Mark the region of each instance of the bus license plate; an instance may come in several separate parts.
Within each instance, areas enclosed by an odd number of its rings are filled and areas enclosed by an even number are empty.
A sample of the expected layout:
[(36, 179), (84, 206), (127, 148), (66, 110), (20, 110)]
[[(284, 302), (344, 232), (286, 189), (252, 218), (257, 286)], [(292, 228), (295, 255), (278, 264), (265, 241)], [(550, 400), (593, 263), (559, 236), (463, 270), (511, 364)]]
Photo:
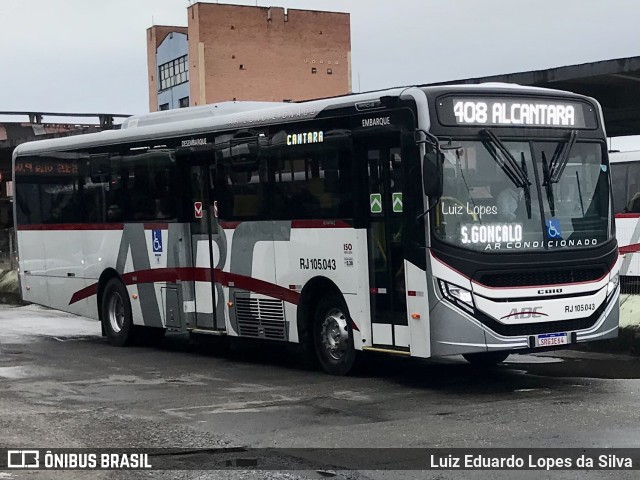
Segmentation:
[(541, 334), (537, 336), (538, 342), (538, 346), (541, 347), (551, 346), (564, 345), (568, 344), (568, 338), (567, 333), (552, 333), (550, 334)]

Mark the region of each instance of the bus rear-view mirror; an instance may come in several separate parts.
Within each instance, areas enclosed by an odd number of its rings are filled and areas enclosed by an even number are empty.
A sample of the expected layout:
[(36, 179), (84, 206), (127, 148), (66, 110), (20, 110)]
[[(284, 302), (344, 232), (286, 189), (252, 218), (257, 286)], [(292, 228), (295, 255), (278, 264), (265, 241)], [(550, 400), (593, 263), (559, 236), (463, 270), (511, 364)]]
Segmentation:
[(437, 198), (442, 195), (443, 187), (443, 155), (439, 152), (435, 151), (431, 151), (424, 156), (423, 169), (423, 187), (425, 196)]

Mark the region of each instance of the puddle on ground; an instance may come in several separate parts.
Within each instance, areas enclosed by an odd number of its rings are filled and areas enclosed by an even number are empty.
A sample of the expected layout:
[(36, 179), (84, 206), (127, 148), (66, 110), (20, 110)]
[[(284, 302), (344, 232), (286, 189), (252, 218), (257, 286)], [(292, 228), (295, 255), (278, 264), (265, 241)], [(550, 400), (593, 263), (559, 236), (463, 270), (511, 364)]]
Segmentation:
[(20, 379), (27, 378), (33, 376), (33, 368), (29, 367), (21, 366), (10, 366), (6, 367), (0, 367), (0, 378), (9, 379)]
[[(572, 356), (563, 358), (540, 356), (522, 356), (521, 360), (514, 363), (518, 356), (513, 354), (505, 363), (508, 368), (512, 363), (515, 368), (521, 369), (532, 375), (555, 377), (565, 377), (611, 379), (640, 379), (640, 357), (591, 353), (585, 353), (577, 357)], [(549, 359), (555, 360), (549, 363)]]
[(508, 365), (511, 364), (539, 364), (560, 363), (565, 362), (565, 359), (556, 357), (547, 356), (525, 355), (510, 355), (504, 363)]

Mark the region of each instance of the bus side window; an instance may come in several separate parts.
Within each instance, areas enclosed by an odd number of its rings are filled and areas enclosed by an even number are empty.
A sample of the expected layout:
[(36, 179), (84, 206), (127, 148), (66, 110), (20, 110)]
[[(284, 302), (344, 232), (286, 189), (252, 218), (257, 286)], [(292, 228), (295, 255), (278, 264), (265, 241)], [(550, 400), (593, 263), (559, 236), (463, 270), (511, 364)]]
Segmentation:
[(81, 208), (79, 182), (79, 168), (77, 156), (73, 154), (54, 154), (42, 158), (43, 161), (50, 165), (55, 165), (55, 174), (48, 176), (42, 176), (40, 180), (40, 199), (42, 210), (42, 223), (58, 224), (77, 223), (81, 222)]
[(175, 156), (173, 150), (162, 149), (138, 153), (131, 153), (121, 156), (117, 155), (111, 156), (111, 174), (107, 212), (107, 222), (166, 220), (176, 218), (176, 211)]
[(628, 165), (623, 163), (611, 163), (611, 177), (612, 191), (614, 211), (617, 214), (626, 211), (630, 198), (628, 195), (628, 181), (631, 182), (628, 178)]
[(274, 176), (272, 203), (273, 216), (277, 219), (320, 219), (351, 218), (353, 214), (353, 191), (350, 154), (345, 145), (331, 146), (324, 144), (301, 146), (296, 148), (282, 147), (273, 152), (269, 160)]
[(128, 210), (128, 191), (129, 173), (127, 169), (122, 166), (122, 157), (119, 155), (112, 155), (110, 159), (109, 191), (107, 197), (107, 209), (106, 216), (107, 222), (113, 223), (114, 222), (118, 223), (124, 221), (125, 211)]
[(170, 168), (156, 170), (153, 185), (153, 197), (155, 212), (155, 218), (165, 220), (175, 218), (177, 215), (176, 203), (172, 195), (172, 191), (175, 192), (174, 180), (176, 176), (171, 174), (172, 169)]
[(625, 210), (629, 213), (640, 213), (640, 165), (634, 162), (629, 168), (627, 177), (628, 181), (628, 196), (627, 194), (628, 201)]
[(110, 168), (109, 154), (86, 154), (81, 157), (83, 159), (82, 206), (82, 221), (90, 223), (105, 223), (107, 220), (106, 216), (107, 212), (107, 198), (109, 190)]
[(260, 219), (266, 215), (265, 187), (266, 179), (266, 166), (264, 162), (250, 162), (245, 159), (236, 164), (226, 161), (217, 173), (214, 188), (214, 197), (218, 202), (218, 210), (219, 218), (225, 220), (235, 220)]
[(108, 192), (108, 184), (107, 180), (98, 178), (94, 179), (86, 175), (83, 186), (83, 222), (94, 223), (102, 223), (106, 222), (106, 210), (105, 206), (106, 200), (106, 196)]
[(16, 159), (16, 171), (17, 181), (20, 185), (16, 198), (18, 222), (22, 224), (60, 224), (79, 223), (81, 220), (80, 179), (78, 156), (72, 153), (51, 153), (45, 155)]
[(37, 224), (43, 223), (41, 214), (39, 185), (35, 183), (31, 183), (27, 177), (23, 178), (17, 173), (16, 175), (19, 186), (15, 194), (15, 199), (17, 210), (17, 217), (18, 223), (22, 225)]
[[(230, 176), (225, 174), (225, 170), (223, 162), (214, 165), (210, 165), (210, 182), (209, 184), (213, 186), (209, 196), (211, 202), (217, 202), (218, 217), (227, 219), (232, 217), (234, 210), (234, 198), (233, 191), (231, 187), (231, 180)], [(203, 191), (204, 185), (199, 185), (194, 188), (199, 188)], [(210, 205), (211, 212), (214, 213), (213, 205)], [(192, 179), (194, 181), (201, 182), (201, 180)], [(204, 192), (201, 197), (204, 198)]]
[(318, 178), (312, 175), (312, 158), (282, 158), (280, 164), (281, 168), (276, 172), (276, 183), (274, 191), (274, 203), (278, 201), (279, 212), (273, 212), (285, 218), (312, 218), (318, 214), (320, 203), (318, 196), (320, 186), (317, 182)]

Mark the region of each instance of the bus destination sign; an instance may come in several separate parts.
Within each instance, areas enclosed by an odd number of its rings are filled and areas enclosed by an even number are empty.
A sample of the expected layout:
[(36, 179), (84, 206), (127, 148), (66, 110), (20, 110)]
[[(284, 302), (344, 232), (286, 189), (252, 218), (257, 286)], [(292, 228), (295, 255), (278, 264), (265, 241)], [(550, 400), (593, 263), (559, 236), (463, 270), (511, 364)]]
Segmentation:
[(447, 97), (437, 100), (438, 115), (440, 122), (446, 125), (463, 126), (513, 126), (591, 129), (597, 127), (596, 114), (593, 107), (584, 102), (560, 100), (546, 100), (512, 97), (470, 97), (466, 98), (452, 97)]
[(23, 159), (21, 158), (16, 160), (15, 167), (15, 173), (19, 175), (45, 175), (68, 176), (77, 176), (79, 172), (79, 167), (77, 162), (66, 160), (61, 160), (53, 162), (37, 159), (39, 158)]

